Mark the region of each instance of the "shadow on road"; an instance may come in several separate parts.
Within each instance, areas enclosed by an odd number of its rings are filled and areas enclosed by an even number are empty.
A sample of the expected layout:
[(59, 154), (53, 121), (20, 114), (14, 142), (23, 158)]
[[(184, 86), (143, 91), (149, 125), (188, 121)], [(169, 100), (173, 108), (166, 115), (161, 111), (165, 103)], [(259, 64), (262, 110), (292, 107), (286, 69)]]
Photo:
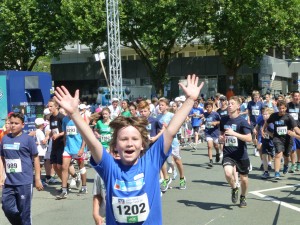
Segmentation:
[(216, 203), (208, 202), (201, 202), (186, 200), (178, 200), (179, 203), (185, 204), (185, 206), (190, 207), (196, 207), (200, 208), (204, 210), (214, 210), (222, 208), (223, 209), (233, 210), (233, 208), (231, 208), (235, 206), (238, 207), (237, 205), (228, 205)]

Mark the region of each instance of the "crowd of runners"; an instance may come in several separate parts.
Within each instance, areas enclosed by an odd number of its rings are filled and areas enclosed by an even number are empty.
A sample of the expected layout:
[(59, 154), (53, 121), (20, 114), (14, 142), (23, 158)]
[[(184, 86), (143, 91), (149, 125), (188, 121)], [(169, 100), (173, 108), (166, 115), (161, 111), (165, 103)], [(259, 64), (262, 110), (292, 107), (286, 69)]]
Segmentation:
[[(261, 158), (261, 165), (257, 165), (262, 171), (261, 179), (279, 179), (287, 173), (294, 173), (300, 170), (300, 136), (299, 123), (300, 95), (298, 91), (285, 95), (274, 96), (267, 94), (261, 97), (259, 91), (253, 91), (251, 97), (233, 96), (228, 98), (224, 95), (217, 94), (209, 99), (203, 99), (200, 94), (203, 83), (199, 86), (197, 76), (188, 76), (187, 86), (180, 85), (185, 95), (178, 97), (171, 101), (166, 98), (141, 99), (131, 102), (125, 99), (113, 98), (110, 106), (89, 105), (79, 100), (79, 90), (72, 97), (65, 87), (57, 88), (53, 99), (49, 101), (44, 111), (44, 117), (35, 119), (36, 131), (27, 134), (23, 133), (24, 123), (24, 114), (12, 112), (8, 116), (0, 138), (1, 144), (0, 183), (3, 187), (2, 196), (2, 208), (10, 224), (31, 224), (32, 178), (34, 174), (34, 185), (39, 191), (54, 183), (61, 183), (61, 188), (56, 196), (57, 200), (68, 199), (69, 188), (75, 187), (79, 189), (78, 195), (85, 195), (89, 193), (87, 187), (87, 161), (97, 171), (92, 192), (93, 198), (93, 216), (96, 224), (124, 224), (128, 223), (143, 224), (162, 224), (161, 197), (168, 190), (171, 182), (178, 182), (179, 189), (185, 190), (187, 186), (180, 150), (186, 145), (195, 148), (198, 143), (207, 142), (207, 166), (212, 168), (216, 164), (222, 164), (226, 180), (231, 187), (230, 194), (233, 204), (238, 202), (241, 209), (247, 206), (248, 173), (253, 169), (248, 154)], [(254, 144), (254, 152), (248, 153), (247, 143)], [(45, 169), (46, 177), (41, 177), (41, 167)]]

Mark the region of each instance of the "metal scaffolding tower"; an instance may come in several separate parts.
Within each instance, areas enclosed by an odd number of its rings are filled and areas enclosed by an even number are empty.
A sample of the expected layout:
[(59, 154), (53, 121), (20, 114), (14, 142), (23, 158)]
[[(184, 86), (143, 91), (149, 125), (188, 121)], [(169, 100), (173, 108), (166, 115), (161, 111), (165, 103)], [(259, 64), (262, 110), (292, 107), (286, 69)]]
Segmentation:
[(122, 72), (121, 63), (120, 40), (120, 36), (119, 17), (118, 0), (106, 0), (107, 20), (107, 24), (108, 46), (109, 69), (110, 98), (114, 98), (123, 99), (122, 90)]

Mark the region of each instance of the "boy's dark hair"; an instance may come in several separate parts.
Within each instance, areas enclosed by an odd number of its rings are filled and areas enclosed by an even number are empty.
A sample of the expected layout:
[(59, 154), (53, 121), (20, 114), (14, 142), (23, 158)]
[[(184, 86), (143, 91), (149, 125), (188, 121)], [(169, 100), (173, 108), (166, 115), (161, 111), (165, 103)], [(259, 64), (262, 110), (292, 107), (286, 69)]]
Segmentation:
[(205, 102), (204, 107), (205, 108), (210, 105), (211, 106), (213, 107), (214, 102), (211, 100), (207, 100), (209, 101)]
[(148, 132), (146, 128), (148, 124), (148, 120), (142, 117), (127, 117), (119, 116), (113, 120), (109, 125), (114, 131), (113, 134), (113, 136), (110, 143), (110, 149), (116, 150), (115, 149), (117, 141), (117, 137), (118, 133), (121, 129), (126, 127), (131, 126), (135, 127), (140, 133), (142, 138), (142, 144), (145, 151), (148, 147), (149, 143)]
[(284, 100), (278, 100), (277, 105), (278, 109), (280, 106), (284, 106), (287, 107), (286, 101)]
[(19, 113), (13, 112), (15, 113), (10, 114), (9, 119), (13, 118), (11, 117), (15, 118), (19, 118), (22, 122), (23, 124), (24, 122), (24, 114), (23, 113)]

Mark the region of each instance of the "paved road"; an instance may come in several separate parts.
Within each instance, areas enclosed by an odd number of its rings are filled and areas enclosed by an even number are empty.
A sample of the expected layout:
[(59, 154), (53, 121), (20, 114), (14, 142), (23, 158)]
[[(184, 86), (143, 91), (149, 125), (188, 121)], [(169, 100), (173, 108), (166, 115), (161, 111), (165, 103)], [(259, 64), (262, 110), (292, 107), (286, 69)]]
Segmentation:
[[(231, 203), (230, 189), (225, 180), (222, 168), (220, 164), (211, 168), (207, 167), (206, 144), (199, 144), (196, 151), (186, 147), (182, 151), (182, 155), (185, 172), (187, 179), (187, 190), (178, 190), (179, 183), (178, 179), (171, 183), (171, 188), (162, 196), (164, 225), (223, 225), (236, 224), (251, 225), (255, 224), (264, 225), (286, 224), (293, 225), (299, 223), (300, 203), (299, 187), (300, 171), (293, 174), (289, 174), (279, 181), (271, 179), (266, 181), (260, 179), (261, 171), (259, 171), (260, 161), (257, 157), (251, 156), (251, 161), (253, 165), (253, 170), (250, 174), (249, 187), (249, 193), (247, 197), (248, 207), (242, 209)], [(55, 224), (74, 225), (83, 225), (94, 224), (92, 217), (92, 197), (90, 193), (84, 196), (77, 196), (78, 189), (73, 190), (69, 195), (68, 199), (59, 201), (55, 200), (56, 190), (60, 185), (48, 186), (43, 192), (34, 191), (32, 211), (33, 217), (33, 224), (38, 225), (51, 225)], [(95, 173), (93, 169), (88, 169), (88, 187), (91, 191), (93, 178)], [(9, 224), (1, 209), (0, 212), (0, 224), (5, 225)], [(249, 153), (252, 153), (252, 147), (249, 145)]]

